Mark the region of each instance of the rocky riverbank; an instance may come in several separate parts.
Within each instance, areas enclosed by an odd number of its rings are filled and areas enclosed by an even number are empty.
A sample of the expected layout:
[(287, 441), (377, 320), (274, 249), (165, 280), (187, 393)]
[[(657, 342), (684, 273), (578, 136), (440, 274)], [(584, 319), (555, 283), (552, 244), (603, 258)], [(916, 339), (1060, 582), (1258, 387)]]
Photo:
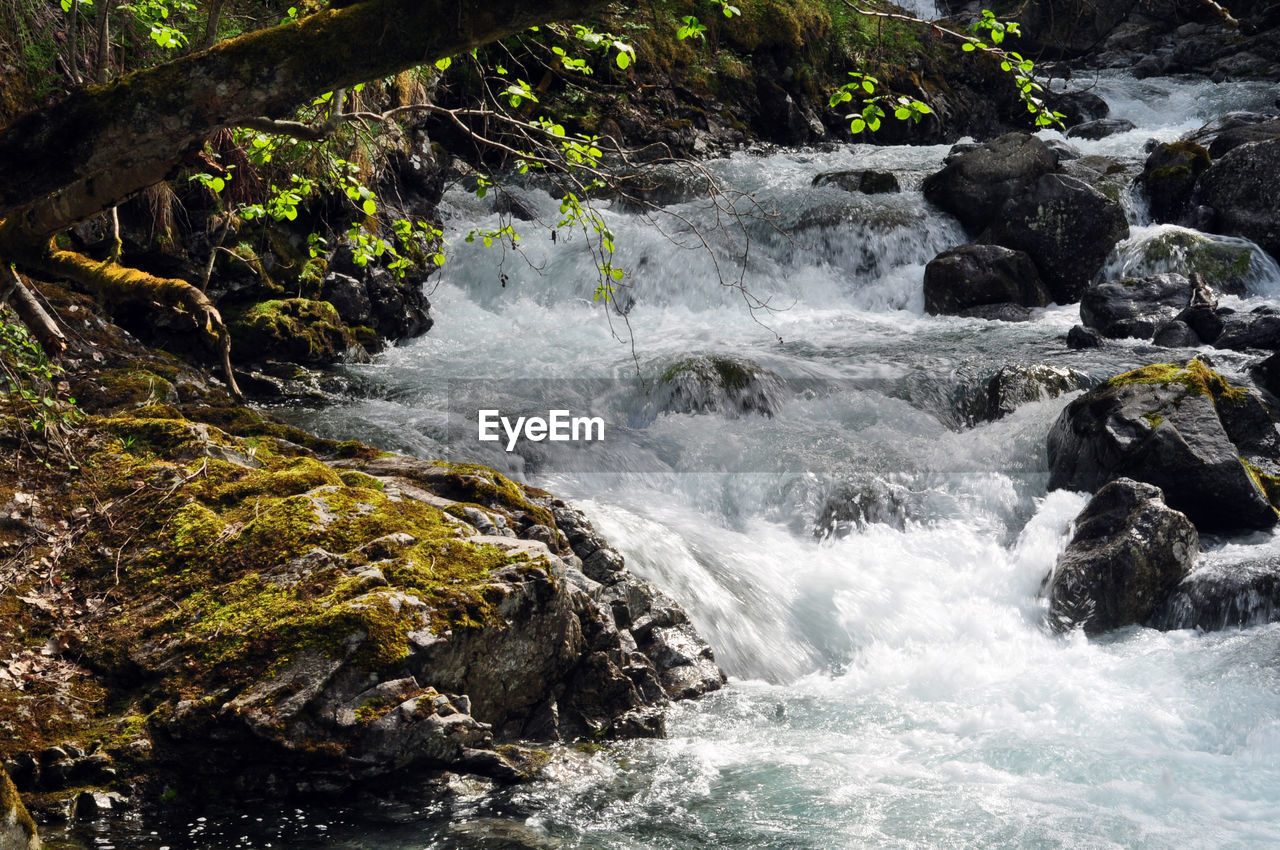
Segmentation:
[(82, 317), (81, 342), (64, 375), (83, 412), (60, 448), (30, 442), (21, 421), (8, 417), (1, 433), (9, 459), (0, 473), (4, 562), (0, 566), (7, 650), (0, 664), (0, 752), (6, 769), (43, 818), (90, 817), (162, 800), (265, 799), (338, 792), (387, 777), (468, 773), (514, 783), (536, 776), (550, 743), (661, 735), (663, 706), (719, 688), (724, 677), (678, 603), (634, 576), (583, 515), (549, 494), (517, 484), (490, 470), (390, 455), (360, 444), (320, 440), (234, 403), (215, 380), (171, 357), (145, 348), (92, 313), (83, 299), (49, 288), (63, 315)]

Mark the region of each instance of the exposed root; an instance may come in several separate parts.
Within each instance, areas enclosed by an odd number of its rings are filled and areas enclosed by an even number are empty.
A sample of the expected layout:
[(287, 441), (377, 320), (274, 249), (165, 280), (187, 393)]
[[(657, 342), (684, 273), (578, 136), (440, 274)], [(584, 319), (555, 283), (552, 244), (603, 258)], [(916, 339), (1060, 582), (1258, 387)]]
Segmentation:
[(154, 303), (189, 313), (209, 340), (219, 351), (225, 379), (229, 390), (238, 400), (242, 398), (230, 362), (230, 336), (217, 308), (201, 290), (182, 279), (158, 277), (139, 270), (126, 267), (110, 260), (99, 262), (75, 252), (60, 250), (51, 245), (41, 264), (43, 271), (68, 278), (89, 287), (107, 300), (119, 303), (135, 302)]
[(65, 353), (67, 346), (66, 338), (53, 319), (44, 309), (8, 263), (0, 261), (0, 290), (8, 300), (19, 317), (40, 343), (49, 359), (57, 359)]

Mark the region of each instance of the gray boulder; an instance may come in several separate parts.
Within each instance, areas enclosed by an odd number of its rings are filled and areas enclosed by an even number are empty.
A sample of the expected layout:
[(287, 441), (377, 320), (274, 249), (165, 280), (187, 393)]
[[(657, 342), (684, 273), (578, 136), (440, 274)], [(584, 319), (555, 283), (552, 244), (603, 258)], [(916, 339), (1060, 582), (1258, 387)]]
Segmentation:
[(1211, 228), (1216, 232), (1242, 236), (1255, 242), (1273, 256), (1280, 256), (1280, 192), (1275, 191), (1280, 182), (1280, 137), (1267, 140), (1247, 143), (1233, 149), (1210, 166), (1200, 178), (1199, 189), (1204, 203), (1213, 209)]
[(1121, 205), (1077, 179), (1059, 174), (1045, 174), (1030, 189), (1006, 202), (994, 224), (987, 230), (983, 240), (1026, 252), (1035, 261), (1054, 300), (1061, 305), (1076, 302), (1101, 268), (1115, 244), (1129, 235), (1129, 228)]
[(1236, 126), (1222, 131), (1213, 140), (1209, 146), (1209, 155), (1216, 160), (1238, 147), (1251, 142), (1273, 139), (1280, 137), (1280, 118), (1273, 118), (1255, 123)]
[(1166, 506), (1158, 488), (1122, 477), (1102, 487), (1076, 519), (1074, 536), (1046, 580), (1050, 625), (1063, 632), (1080, 626), (1091, 635), (1147, 621), (1190, 570), (1199, 551), (1199, 535), (1188, 517)]
[(1093, 382), (1085, 374), (1073, 369), (1041, 364), (1019, 365), (1004, 366), (972, 391), (962, 393), (956, 405), (958, 418), (965, 424), (970, 426), (983, 422), (1001, 419), (1025, 404), (1055, 398), (1091, 386)]
[(849, 171), (825, 172), (814, 177), (811, 184), (815, 187), (832, 185), (848, 191), (869, 194), (899, 193), (901, 189), (897, 176), (889, 171), (867, 170), (847, 170)]
[(1110, 481), (1126, 476), (1161, 488), (1169, 506), (1186, 514), (1202, 530), (1224, 531), (1269, 528), (1278, 520), (1265, 486), (1264, 469), (1272, 472), (1280, 447), (1273, 421), (1256, 395), (1233, 386), (1196, 359), (1183, 366), (1157, 364), (1120, 375), (1070, 403), (1055, 422), (1048, 436), (1049, 488), (1094, 491)]
[(1080, 301), (1081, 322), (1087, 327), (1096, 329), (1102, 336), (1115, 339), (1130, 337), (1150, 340), (1162, 325), (1178, 316), (1189, 304), (1193, 288), (1189, 279), (1179, 274), (1162, 274), (1139, 278), (1128, 278), (1110, 281), (1093, 287), (1086, 291)]
[(981, 245), (969, 244), (950, 249), (939, 254), (926, 266), (924, 277), (925, 308), (930, 314), (956, 314), (969, 308), (988, 305), (1013, 304), (1028, 307), (1046, 306), (1051, 299), (1035, 265), (1027, 254), (996, 245)]
[(1268, 558), (1237, 563), (1205, 565), (1184, 578), (1169, 597), (1150, 618), (1149, 624), (1163, 630), (1194, 628), (1205, 631), (1211, 631), (1265, 624), (1280, 618), (1280, 559)]
[(1057, 157), (1040, 139), (1025, 133), (1010, 133), (952, 158), (942, 170), (926, 178), (922, 187), (927, 200), (957, 217), (969, 232), (976, 235), (991, 223), (1010, 199), (1022, 193), (1042, 176), (1052, 173), (1057, 168)]
[(1272, 308), (1260, 307), (1248, 313), (1239, 313), (1233, 312), (1220, 314), (1223, 329), (1213, 342), (1215, 347), (1230, 350), (1243, 351), (1252, 349), (1276, 351), (1280, 349), (1280, 315), (1275, 314)]

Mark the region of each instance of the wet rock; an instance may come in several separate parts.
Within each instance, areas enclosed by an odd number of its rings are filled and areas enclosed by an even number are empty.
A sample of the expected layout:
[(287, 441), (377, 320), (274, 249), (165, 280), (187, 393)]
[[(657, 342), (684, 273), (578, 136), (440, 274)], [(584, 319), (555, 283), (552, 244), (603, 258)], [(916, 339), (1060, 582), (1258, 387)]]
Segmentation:
[(1224, 328), (1223, 318), (1216, 309), (1208, 305), (1198, 305), (1184, 309), (1177, 317), (1177, 320), (1191, 329), (1196, 335), (1200, 343), (1207, 344), (1213, 344), (1221, 334)]
[(322, 280), (321, 299), (332, 304), (344, 321), (354, 325), (368, 325), (372, 318), (372, 306), (364, 282), (350, 275), (333, 272), (326, 275)]
[(818, 539), (843, 538), (856, 531), (864, 530), (871, 524), (884, 524), (901, 530), (917, 506), (917, 497), (904, 486), (878, 477), (868, 476), (861, 481), (843, 483), (825, 498), (814, 528), (814, 534)]
[(1241, 628), (1273, 622), (1280, 618), (1280, 560), (1269, 558), (1236, 563), (1222, 563), (1206, 564), (1185, 577), (1168, 598), (1149, 619), (1148, 625), (1164, 630), (1196, 628), (1205, 631)]
[(1158, 144), (1146, 160), (1139, 181), (1148, 198), (1152, 218), (1159, 222), (1176, 222), (1185, 218), (1196, 181), (1210, 163), (1209, 153), (1200, 145), (1187, 141)]
[(983, 240), (1026, 252), (1034, 260), (1053, 299), (1060, 304), (1072, 303), (1078, 300), (1103, 265), (1114, 245), (1130, 233), (1121, 205), (1076, 178), (1055, 174), (1045, 174), (1023, 193), (1008, 200), (1001, 209), (998, 217), (985, 234)]
[(1280, 117), (1254, 123), (1231, 127), (1220, 132), (1209, 145), (1208, 153), (1215, 160), (1219, 159), (1229, 152), (1245, 144), (1280, 138)]
[(1219, 135), (1232, 130), (1250, 126), (1271, 120), (1276, 116), (1267, 114), (1245, 111), (1232, 111), (1208, 122), (1196, 130), (1184, 136), (1184, 140), (1193, 142), (1201, 146), (1210, 147)]
[(735, 416), (756, 414), (771, 418), (781, 405), (781, 381), (776, 375), (749, 360), (721, 355), (700, 355), (684, 359), (664, 369), (654, 388), (653, 408), (659, 413), (696, 414), (719, 413)]
[(1136, 125), (1127, 119), (1103, 118), (1079, 124), (1068, 129), (1066, 136), (1070, 139), (1078, 138), (1090, 140), (1097, 140), (1135, 129)]
[(1269, 264), (1258, 248), (1242, 239), (1200, 233), (1193, 230), (1172, 226), (1159, 229), (1149, 237), (1135, 244), (1123, 246), (1118, 263), (1111, 263), (1103, 273), (1112, 278), (1136, 278), (1165, 273), (1176, 273), (1189, 277), (1195, 273), (1214, 291), (1221, 294), (1246, 295), (1252, 283), (1264, 281), (1269, 275)]
[(1192, 328), (1182, 321), (1175, 319), (1160, 326), (1156, 331), (1153, 337), (1153, 344), (1163, 347), (1176, 348), (1196, 347), (1202, 344), (1200, 337)]
[(1057, 166), (1057, 157), (1040, 139), (1025, 133), (1010, 133), (956, 156), (940, 171), (926, 178), (922, 187), (926, 199), (940, 208), (956, 216), (971, 234), (978, 234), (996, 218), (1010, 199), (1025, 192), (1040, 178), (1053, 172)]
[(1091, 386), (1093, 382), (1084, 374), (1073, 369), (1039, 364), (1005, 366), (979, 387), (978, 392), (965, 395), (957, 406), (960, 419), (968, 425), (1001, 419), (1025, 404), (1057, 397)]
[(1280, 349), (1280, 316), (1269, 312), (1258, 312), (1269, 309), (1264, 307), (1248, 313), (1228, 313), (1220, 316), (1223, 326), (1222, 331), (1212, 344), (1218, 348), (1240, 351), (1255, 349), (1275, 351)]
[(1250, 374), (1260, 387), (1268, 392), (1273, 396), (1280, 398), (1280, 351), (1266, 357), (1252, 364), (1250, 368)]
[(1202, 530), (1230, 530), (1272, 527), (1277, 521), (1259, 465), (1270, 466), (1280, 454), (1280, 443), (1273, 421), (1255, 394), (1234, 386), (1195, 359), (1182, 367), (1162, 363), (1120, 375), (1070, 403), (1056, 421), (1048, 437), (1049, 489), (1096, 490), (1108, 482), (1124, 476), (1162, 488), (1167, 505), (1186, 514)]
[(1052, 110), (1062, 113), (1065, 126), (1071, 128), (1085, 123), (1107, 118), (1111, 112), (1109, 106), (1103, 98), (1091, 91), (1074, 91), (1070, 92), (1047, 92), (1043, 98), (1047, 106)]
[(1035, 265), (1027, 254), (996, 245), (964, 245), (939, 253), (925, 268), (924, 281), (925, 307), (930, 314), (956, 314), (969, 308), (1010, 303), (1027, 307), (1046, 306), (1051, 299)]
[(1059, 139), (1051, 139), (1045, 140), (1045, 144), (1055, 155), (1059, 164), (1080, 159), (1083, 155), (1077, 148)]
[(860, 192), (867, 194), (899, 193), (902, 189), (894, 172), (870, 170), (852, 170), (850, 171), (826, 172), (814, 177), (812, 183), (814, 187), (833, 185), (850, 192)]
[(0, 850), (38, 850), (42, 846), (36, 831), (36, 827), (6, 771), (0, 770)]
[(1018, 304), (1004, 302), (1002, 303), (982, 305), (966, 308), (960, 311), (956, 315), (966, 318), (975, 318), (990, 321), (1001, 321), (1015, 323), (1029, 322), (1033, 317), (1033, 310)]
[(1162, 274), (1139, 278), (1127, 278), (1111, 281), (1092, 287), (1084, 293), (1080, 303), (1081, 320), (1085, 326), (1097, 330), (1102, 336), (1115, 339), (1128, 337), (1151, 339), (1158, 328), (1177, 317), (1189, 304), (1193, 288), (1189, 279), (1177, 274)]
[(1280, 256), (1280, 193), (1274, 189), (1280, 182), (1280, 137), (1268, 140), (1248, 143), (1234, 149), (1213, 163), (1200, 178), (1199, 187), (1203, 200), (1213, 211), (1211, 227), (1214, 231), (1249, 238), (1273, 256)]
[(1081, 350), (1101, 347), (1102, 342), (1101, 337), (1097, 330), (1080, 325), (1076, 325), (1069, 330), (1066, 339), (1068, 347), (1073, 350)]
[(1105, 484), (1076, 519), (1073, 538), (1046, 580), (1050, 623), (1057, 630), (1064, 631), (1081, 626), (1090, 636), (1147, 621), (1190, 570), (1200, 549), (1198, 532), (1186, 516), (1166, 506), (1158, 487), (1123, 478)]

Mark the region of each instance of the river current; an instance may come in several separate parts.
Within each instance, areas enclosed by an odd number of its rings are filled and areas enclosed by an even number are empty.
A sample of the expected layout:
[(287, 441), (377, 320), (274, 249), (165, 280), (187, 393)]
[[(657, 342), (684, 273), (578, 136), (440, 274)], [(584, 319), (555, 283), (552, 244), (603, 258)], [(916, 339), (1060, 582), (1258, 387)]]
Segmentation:
[[(445, 410), (502, 393), (537, 393), (570, 409), (588, 407), (624, 423), (582, 464), (497, 448), (479, 458), (579, 505), (636, 572), (681, 601), (731, 679), (724, 691), (671, 708), (666, 739), (628, 742), (554, 758), (547, 780), (500, 792), (463, 783), (449, 803), (407, 804), (383, 819), (302, 811), (244, 824), (193, 823), (178, 846), (745, 848), (922, 847), (1254, 847), (1280, 844), (1280, 624), (1208, 634), (1128, 628), (1095, 640), (1047, 632), (1039, 589), (1087, 496), (1046, 490), (1045, 436), (1071, 395), (1025, 405), (999, 420), (962, 428), (948, 413), (958, 392), (1007, 365), (1054, 364), (1099, 380), (1140, 365), (1187, 355), (1128, 340), (1091, 351), (1068, 351), (1063, 336), (1079, 319), (1077, 306), (1048, 307), (1021, 324), (929, 316), (923, 311), (922, 268), (938, 251), (966, 241), (957, 221), (926, 206), (918, 188), (949, 147), (852, 147), (734, 155), (708, 165), (725, 184), (752, 194), (771, 220), (717, 232), (705, 200), (677, 200), (670, 209), (709, 234), (714, 251), (680, 247), (632, 211), (603, 206), (628, 278), (626, 321), (591, 298), (597, 280), (582, 236), (553, 242), (534, 224), (523, 225), (522, 255), (463, 241), (469, 230), (500, 227), (492, 201), (452, 188), (442, 205), (452, 257), (432, 284), (432, 333), (346, 371), (361, 391), (346, 403), (286, 415), (328, 436), (352, 437), (430, 457), (450, 453)], [(1271, 106), (1268, 86), (1102, 76), (1095, 89), (1140, 129), (1098, 141), (1070, 141), (1084, 153), (1118, 157), (1139, 167), (1147, 139), (1171, 140), (1230, 110)], [(780, 377), (776, 415), (643, 414), (643, 389), (672, 364), (692, 355), (727, 355), (752, 361)], [(810, 184), (819, 172), (867, 168), (894, 171), (902, 193), (868, 196)], [(1206, 558), (1228, 560), (1280, 549), (1264, 534), (1235, 540), (1207, 538)], [(734, 277), (733, 257), (749, 246), (743, 284), (776, 310), (751, 312), (736, 288), (719, 285), (713, 257)], [(1134, 235), (1113, 256), (1114, 269), (1132, 261), (1134, 245), (1170, 229), (1149, 224), (1139, 201), (1127, 200)], [(1280, 269), (1265, 259), (1254, 264), (1247, 303), (1280, 295)], [(523, 206), (554, 222), (559, 204), (541, 190), (511, 188)], [(864, 509), (830, 534), (828, 505), (853, 498)], [(1214, 363), (1238, 375), (1247, 358), (1215, 350)], [(692, 231), (669, 217), (664, 227), (686, 242)]]

